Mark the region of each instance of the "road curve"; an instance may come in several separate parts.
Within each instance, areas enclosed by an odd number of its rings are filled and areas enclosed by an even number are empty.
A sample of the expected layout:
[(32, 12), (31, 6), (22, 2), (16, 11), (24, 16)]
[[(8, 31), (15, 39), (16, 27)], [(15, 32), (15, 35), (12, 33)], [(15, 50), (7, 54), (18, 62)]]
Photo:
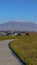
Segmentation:
[(3, 40), (5, 41), (0, 41), (0, 65), (22, 65), (19, 60), (15, 57), (13, 56), (15, 55), (11, 54), (11, 50), (8, 48), (8, 44), (10, 41), (14, 41), (12, 40)]

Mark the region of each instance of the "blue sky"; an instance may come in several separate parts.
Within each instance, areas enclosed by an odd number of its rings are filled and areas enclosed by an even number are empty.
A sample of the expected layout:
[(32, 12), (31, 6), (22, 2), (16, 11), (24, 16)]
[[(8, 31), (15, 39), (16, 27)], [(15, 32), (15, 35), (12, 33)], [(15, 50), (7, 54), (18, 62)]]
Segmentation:
[(0, 0), (0, 23), (3, 23), (8, 21), (17, 20), (23, 20), (28, 21), (37, 22), (37, 0)]

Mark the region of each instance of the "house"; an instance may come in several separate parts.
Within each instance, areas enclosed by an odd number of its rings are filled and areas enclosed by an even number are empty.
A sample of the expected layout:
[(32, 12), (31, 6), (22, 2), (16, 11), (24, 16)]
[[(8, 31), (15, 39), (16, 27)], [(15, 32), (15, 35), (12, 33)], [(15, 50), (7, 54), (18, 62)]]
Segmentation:
[(28, 31), (27, 33), (26, 31), (25, 36), (29, 36), (30, 35)]
[(13, 36), (21, 36), (20, 32), (18, 31), (14, 31), (13, 34)]
[(7, 30), (5, 31), (0, 31), (0, 36), (8, 36), (12, 35), (12, 31), (11, 30)]
[(12, 35), (12, 31), (11, 30), (7, 30), (5, 31), (6, 35), (7, 36), (11, 36)]

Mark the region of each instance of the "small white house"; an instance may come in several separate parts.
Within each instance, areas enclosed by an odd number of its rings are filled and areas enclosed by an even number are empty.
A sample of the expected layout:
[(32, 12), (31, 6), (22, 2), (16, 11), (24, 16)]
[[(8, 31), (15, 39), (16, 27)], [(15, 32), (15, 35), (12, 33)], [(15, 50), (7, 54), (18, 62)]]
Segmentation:
[(18, 34), (16, 31), (13, 35), (12, 33), (12, 36), (17, 36)]

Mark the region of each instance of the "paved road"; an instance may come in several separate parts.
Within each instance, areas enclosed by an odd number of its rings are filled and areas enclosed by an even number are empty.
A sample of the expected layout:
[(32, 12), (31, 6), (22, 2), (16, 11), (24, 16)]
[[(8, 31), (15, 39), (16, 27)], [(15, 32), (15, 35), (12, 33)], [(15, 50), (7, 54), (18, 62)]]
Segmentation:
[(3, 40), (5, 41), (0, 41), (0, 65), (22, 65), (19, 60), (15, 57), (13, 56), (15, 55), (11, 54), (11, 51), (8, 47), (8, 43), (12, 40)]

